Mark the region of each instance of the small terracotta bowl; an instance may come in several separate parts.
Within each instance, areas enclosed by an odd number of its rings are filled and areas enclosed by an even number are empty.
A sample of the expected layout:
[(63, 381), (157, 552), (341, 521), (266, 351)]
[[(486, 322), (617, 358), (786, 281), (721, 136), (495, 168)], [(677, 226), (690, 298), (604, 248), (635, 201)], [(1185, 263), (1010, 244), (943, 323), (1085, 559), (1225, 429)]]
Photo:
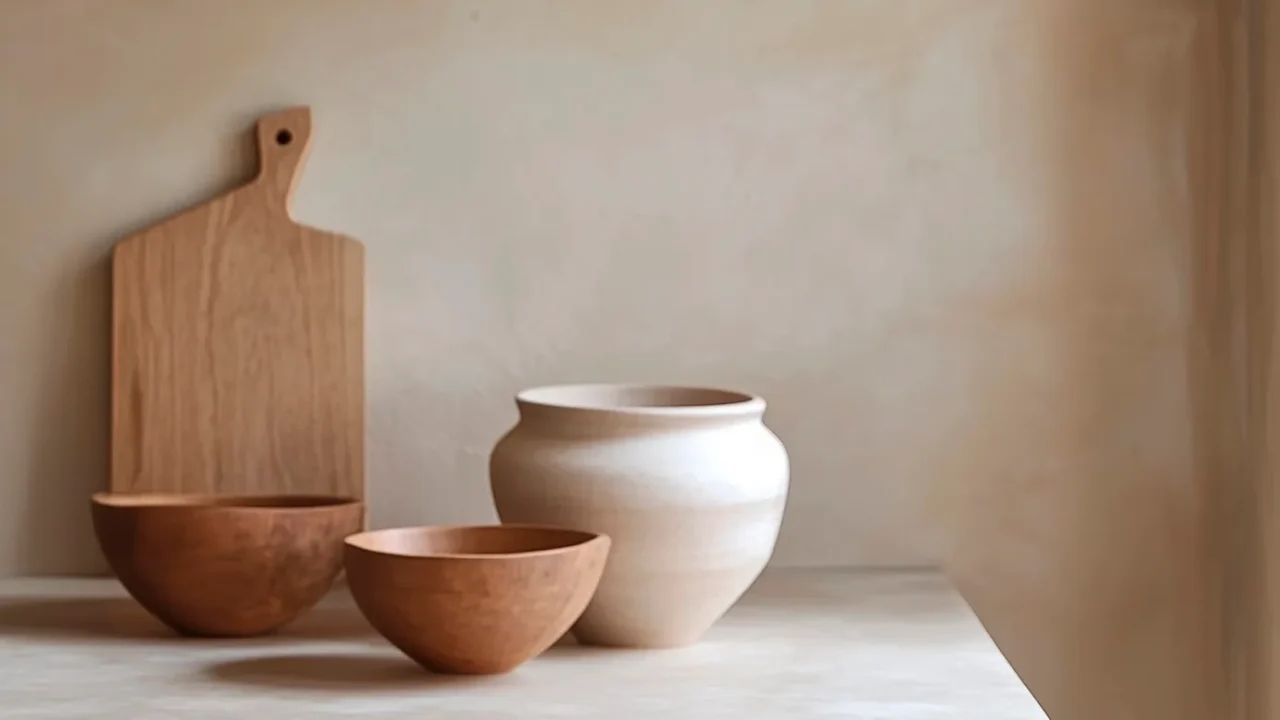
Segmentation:
[(379, 633), (412, 659), (432, 672), (475, 675), (507, 673), (546, 650), (565, 634), (584, 611), (600, 580), (612, 541), (606, 535), (529, 525), (497, 525), (493, 526), (404, 528), (367, 532), (347, 538), (345, 560), (348, 585), (361, 612)]
[(316, 604), (328, 591), (342, 567), (343, 538), (363, 529), (363, 503), (352, 499), (326, 496), (216, 496), (98, 493), (91, 499), (96, 536), (109, 564), (128, 592), (148, 611), (181, 635), (208, 637), (246, 637), (267, 634), (282, 627)]

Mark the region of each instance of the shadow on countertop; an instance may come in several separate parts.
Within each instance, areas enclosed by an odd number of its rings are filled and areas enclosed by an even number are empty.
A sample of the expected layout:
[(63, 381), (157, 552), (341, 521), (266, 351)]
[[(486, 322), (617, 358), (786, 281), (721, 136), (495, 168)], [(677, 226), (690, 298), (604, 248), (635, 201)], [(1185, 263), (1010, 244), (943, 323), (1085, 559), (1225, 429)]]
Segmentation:
[(0, 643), (7, 638), (69, 642), (82, 641), (159, 642), (263, 644), (316, 640), (367, 640), (375, 644), (382, 642), (355, 608), (318, 606), (276, 633), (256, 638), (234, 639), (194, 639), (181, 637), (152, 616), (130, 598), (65, 598), (41, 598), (37, 597), (0, 601)]
[(389, 650), (386, 655), (338, 654), (296, 654), (249, 658), (213, 664), (204, 670), (205, 676), (220, 682), (269, 688), (349, 693), (355, 691), (383, 692), (396, 689), (415, 690), (436, 687), (464, 687), (501, 681), (502, 677), (445, 675), (430, 673), (399, 653)]
[(38, 640), (79, 640), (161, 641), (179, 639), (175, 634), (131, 600), (126, 598), (30, 598), (0, 603), (0, 638), (20, 638)]

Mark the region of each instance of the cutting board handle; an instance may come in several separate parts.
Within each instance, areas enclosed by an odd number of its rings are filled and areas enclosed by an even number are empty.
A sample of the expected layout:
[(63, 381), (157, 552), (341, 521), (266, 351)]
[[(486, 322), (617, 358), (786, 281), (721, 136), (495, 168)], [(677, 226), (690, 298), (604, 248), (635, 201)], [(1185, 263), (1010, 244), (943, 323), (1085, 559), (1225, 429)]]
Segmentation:
[(261, 117), (257, 123), (257, 137), (259, 153), (259, 173), (255, 183), (256, 188), (266, 195), (267, 205), (288, 214), (290, 199), (299, 179), (310, 146), (311, 128), (311, 112), (309, 107), (301, 106), (287, 109)]

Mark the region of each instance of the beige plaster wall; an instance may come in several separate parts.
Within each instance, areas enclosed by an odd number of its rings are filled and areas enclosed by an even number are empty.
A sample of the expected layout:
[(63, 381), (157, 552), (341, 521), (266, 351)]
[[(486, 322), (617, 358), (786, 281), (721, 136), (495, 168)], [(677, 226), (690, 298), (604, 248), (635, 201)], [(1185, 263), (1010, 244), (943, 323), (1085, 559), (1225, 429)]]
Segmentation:
[(368, 243), (369, 479), (375, 525), (492, 520), (484, 468), (490, 444), (515, 418), (509, 395), (530, 383), (622, 379), (731, 385), (760, 392), (772, 403), (768, 420), (793, 452), (793, 494), (775, 561), (792, 565), (945, 564), (1053, 717), (1191, 718), (1207, 694), (1190, 658), (1209, 649), (1205, 508), (1204, 477), (1214, 466), (1193, 452), (1193, 400), (1196, 274), (1212, 216), (1214, 95), (1210, 64), (1223, 37), (1208, 4), (1191, 0), (922, 0), (747, 2), (517, 2), (21, 0), (0, 5), (0, 575), (101, 571), (87, 518), (87, 495), (106, 482), (107, 250), (119, 236), (241, 181), (252, 171), (248, 124), (260, 112), (302, 102), (315, 108), (314, 150), (295, 202), (299, 220), (356, 235)]
[[(1187, 148), (1195, 3), (980, 0), (828, 3), (363, 2), (17, 2), (0, 5), (0, 258), (4, 372), (0, 379), (0, 568), (10, 572), (74, 572), (99, 568), (85, 522), (84, 496), (105, 482), (106, 252), (118, 236), (245, 179), (252, 165), (247, 125), (260, 111), (298, 102), (315, 107), (315, 147), (295, 204), (299, 219), (359, 236), (369, 244), (369, 471), (376, 524), (487, 519), (484, 463), (489, 444), (515, 417), (508, 395), (523, 385), (565, 380), (632, 379), (729, 384), (759, 391), (771, 401), (770, 421), (794, 453), (795, 489), (777, 560), (789, 564), (914, 564), (934, 560), (933, 544), (910, 514), (932, 487), (1037, 493), (1070, 484), (1100, 488), (1097, 503), (1142, 498), (1175, 508), (1188, 482), (1184, 254), (1190, 226)], [(1038, 534), (1071, 532), (1073, 508), (1045, 508), (1046, 517), (1005, 517), (996, 496), (984, 524), (1024, 524)]]
[(1241, 37), (1236, 2), (1188, 3), (1035, 3), (1042, 23), (1027, 31), (1022, 52), (1047, 112), (1023, 128), (1039, 141), (1035, 177), (1047, 180), (1041, 194), (1022, 202), (1046, 209), (1048, 222), (1027, 245), (1044, 251), (1045, 264), (1020, 269), (1029, 291), (1021, 303), (1004, 305), (1006, 325), (990, 336), (1020, 331), (1039, 362), (987, 343), (972, 356), (984, 389), (1001, 391), (985, 409), (970, 408), (941, 446), (953, 458), (951, 477), (933, 484), (927, 517), (937, 524), (946, 568), (1021, 676), (1053, 718), (1225, 718), (1229, 646), (1224, 607), (1232, 589), (1224, 569), (1227, 511), (1240, 454), (1235, 335), (1242, 263), (1238, 195)]

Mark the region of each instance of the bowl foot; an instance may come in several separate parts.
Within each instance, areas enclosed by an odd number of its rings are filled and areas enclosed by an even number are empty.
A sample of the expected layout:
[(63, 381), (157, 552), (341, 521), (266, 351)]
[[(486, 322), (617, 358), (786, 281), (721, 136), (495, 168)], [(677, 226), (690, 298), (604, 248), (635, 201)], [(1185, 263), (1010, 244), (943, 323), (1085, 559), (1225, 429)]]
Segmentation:
[(415, 662), (428, 671), (437, 675), (470, 676), (497, 676), (509, 674), (516, 670), (524, 662), (495, 664), (472, 662), (441, 662), (437, 660), (422, 658), (412, 658)]
[(182, 638), (196, 640), (249, 639), (270, 636), (275, 634), (279, 631), (281, 626), (275, 625), (265, 628), (254, 627), (248, 628), (220, 628), (198, 627), (173, 622), (159, 617), (162, 623)]

